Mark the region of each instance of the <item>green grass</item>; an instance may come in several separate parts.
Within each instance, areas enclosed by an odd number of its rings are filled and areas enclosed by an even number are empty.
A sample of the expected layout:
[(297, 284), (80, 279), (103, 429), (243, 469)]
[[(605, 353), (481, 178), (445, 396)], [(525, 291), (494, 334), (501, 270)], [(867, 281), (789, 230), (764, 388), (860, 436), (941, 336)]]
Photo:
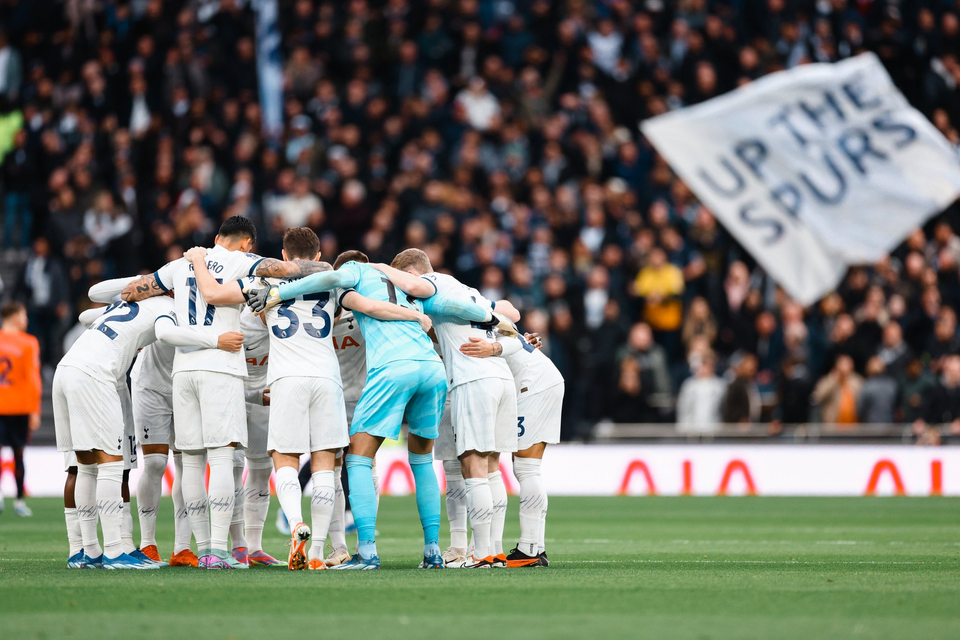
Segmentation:
[[(56, 499), (32, 500), (35, 518), (18, 519), (8, 510), (0, 519), (0, 636), (5, 638), (118, 637), (288, 637), (299, 631), (312, 637), (411, 638), (589, 638), (624, 637), (712, 639), (723, 638), (960, 638), (960, 500), (938, 498), (551, 498), (547, 537), (552, 566), (548, 569), (416, 571), (421, 540), (412, 498), (383, 498), (381, 508), (379, 550), (385, 566), (380, 572), (288, 572), (285, 568), (227, 572), (168, 569), (151, 572), (70, 571), (64, 568), (66, 547), (61, 505)], [(161, 509), (160, 551), (170, 553), (172, 535), (171, 506), (166, 500)], [(271, 510), (264, 543), (269, 553), (283, 555), (284, 539), (274, 530)], [(516, 502), (512, 499), (505, 539), (512, 543), (518, 534)]]

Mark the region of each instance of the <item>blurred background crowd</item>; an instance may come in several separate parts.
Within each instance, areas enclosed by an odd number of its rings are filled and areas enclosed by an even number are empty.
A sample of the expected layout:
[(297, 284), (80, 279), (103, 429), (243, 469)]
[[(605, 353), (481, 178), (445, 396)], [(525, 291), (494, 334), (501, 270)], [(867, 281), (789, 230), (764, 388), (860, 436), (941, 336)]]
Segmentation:
[(683, 433), (710, 433), (722, 422), (788, 424), (816, 421), (836, 424), (897, 423), (912, 425), (919, 441), (936, 442), (943, 423), (960, 435), (960, 236), (960, 209), (956, 205), (914, 233), (881, 264), (852, 270), (838, 290), (808, 309), (788, 299), (657, 156), (638, 130), (643, 119), (712, 98), (774, 71), (875, 51), (901, 90), (955, 146), (960, 144), (960, 1), (852, 0), (278, 0), (283, 76), (283, 132), (264, 134), (258, 88), (254, 10), (246, 0), (0, 0), (0, 168), (4, 296), (27, 302), (47, 370), (62, 356), (64, 336), (87, 305), (86, 289), (99, 279), (153, 270), (195, 244), (209, 245), (221, 219), (238, 213), (252, 218), (260, 229), (259, 253), (277, 256), (284, 228), (305, 225), (318, 231), (326, 259), (353, 247), (385, 263), (407, 245), (426, 249), (438, 269), (451, 272), (490, 298), (508, 297), (524, 311), (524, 328), (538, 332), (567, 381), (564, 439), (589, 438), (596, 423), (676, 423)]

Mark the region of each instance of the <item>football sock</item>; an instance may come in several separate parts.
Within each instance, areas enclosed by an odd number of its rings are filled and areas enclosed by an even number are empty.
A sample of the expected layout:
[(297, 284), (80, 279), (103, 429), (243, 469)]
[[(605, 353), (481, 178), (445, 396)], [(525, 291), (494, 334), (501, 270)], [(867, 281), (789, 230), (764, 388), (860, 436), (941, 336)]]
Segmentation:
[(142, 468), (137, 487), (137, 499), (141, 538), (140, 547), (156, 546), (156, 524), (162, 489), (163, 476), (166, 470), (168, 458), (167, 454), (153, 453), (142, 456)]
[(503, 553), (503, 535), (508, 499), (505, 485), (503, 481), (501, 472), (498, 470), (488, 474), (493, 506), (491, 525), (491, 555), (499, 555)]
[(74, 494), (84, 551), (87, 556), (93, 559), (101, 556), (103, 552), (98, 537), (98, 521), (97, 486), (98, 468), (96, 464), (87, 465), (78, 463), (78, 474)]
[(543, 489), (540, 472), (541, 460), (533, 458), (515, 458), (513, 468), (520, 486), (520, 506), (519, 510), (520, 530), (520, 541), (517, 547), (521, 552), (529, 556), (537, 555), (539, 551), (542, 523), (546, 508), (546, 495)]
[(461, 464), (458, 460), (448, 460), (443, 462), (446, 482), (446, 501), (447, 515), (450, 527), (450, 546), (457, 549), (468, 549), (467, 530), (466, 490), (462, 473)]
[(101, 528), (103, 533), (103, 551), (106, 558), (116, 558), (124, 552), (123, 548), (122, 537), (123, 504), (122, 493), (123, 462), (110, 462), (97, 465), (97, 475), (96, 496)]
[(372, 476), (373, 458), (352, 454), (347, 454), (345, 458), (350, 488), (349, 498), (355, 521), (358, 529), (359, 553), (362, 558), (367, 559), (377, 555), (375, 539), (377, 512), (377, 502), (376, 491)]
[(335, 505), (336, 493), (333, 470), (322, 470), (312, 473), (311, 521), (312, 531), (312, 540), (309, 555), (309, 559), (323, 559), (324, 547)]
[(244, 513), (245, 535), (250, 552), (261, 551), (264, 524), (268, 514), (270, 503), (270, 492), (269, 483), (272, 470), (272, 465), (269, 460), (249, 462), (246, 481), (244, 488), (245, 497), (244, 502)]
[(190, 527), (197, 543), (198, 552), (210, 549), (210, 520), (208, 512), (208, 500), (205, 486), (206, 454), (203, 450), (197, 453), (183, 452), (181, 457), (183, 470), (181, 485), (185, 509), (190, 523)]
[(298, 469), (293, 467), (280, 467), (276, 472), (276, 485), (277, 497), (292, 530), (297, 524), (303, 522), (302, 511), (302, 492), (298, 477)]
[(64, 510), (69, 548), (69, 558), (83, 550), (83, 540), (76, 508), (66, 508), (65, 506)]
[(230, 527), (234, 511), (234, 447), (217, 447), (208, 450), (208, 458), (210, 470), (209, 486), (208, 490), (211, 528), (210, 545), (212, 549), (221, 550), (227, 550)]
[(377, 505), (379, 507), (380, 497), (380, 485), (378, 471), (375, 463), (371, 468), (371, 477), (373, 484)]
[(417, 508), (424, 534), (424, 557), (429, 557), (440, 554), (439, 541), (440, 511), (440, 494), (439, 487), (433, 467), (433, 453), (419, 454), (408, 452), (408, 458), (413, 474), (415, 483)]
[(185, 505), (182, 489), (183, 483), (183, 471), (182, 454), (175, 452), (173, 456), (175, 471), (171, 492), (175, 513), (175, 531), (174, 554), (190, 548), (192, 532), (188, 512)]
[(541, 516), (539, 539), (539, 552), (541, 553), (545, 551), (545, 525), (547, 513), (548, 499), (546, 493), (544, 493), (544, 498)]
[(335, 494), (335, 503), (328, 534), (331, 544), (334, 549), (339, 548), (347, 548), (345, 537), (344, 521), (345, 515), (345, 501), (341, 478), (342, 466), (336, 466), (334, 470)]
[(243, 476), (243, 459), (240, 460), (240, 466), (237, 466), (237, 461), (235, 457), (233, 472), (234, 488), (234, 505), (230, 528), (230, 537), (233, 550), (235, 549), (248, 546), (244, 534), (244, 505), (245, 501), (244, 497)]
[(133, 538), (133, 523), (131, 503), (128, 501), (122, 502), (122, 518), (121, 537), (123, 552), (129, 554), (135, 552), (137, 548)]
[(491, 555), (490, 543), (493, 501), (488, 478), (465, 478), (467, 514), (474, 537), (475, 548), (474, 557), (481, 560)]

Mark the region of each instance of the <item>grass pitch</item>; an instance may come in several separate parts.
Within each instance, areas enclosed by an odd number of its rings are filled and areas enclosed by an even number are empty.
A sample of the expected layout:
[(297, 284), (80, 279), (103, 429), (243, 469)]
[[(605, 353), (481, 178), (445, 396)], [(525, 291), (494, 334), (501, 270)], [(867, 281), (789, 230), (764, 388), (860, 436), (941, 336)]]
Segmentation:
[[(422, 542), (413, 498), (385, 498), (381, 501), (379, 552), (385, 563), (381, 572), (292, 572), (278, 568), (238, 572), (165, 569), (146, 573), (65, 570), (66, 546), (61, 503), (57, 498), (30, 501), (36, 516), (21, 520), (8, 511), (0, 517), (0, 634), (3, 638), (126, 637), (278, 638), (300, 633), (306, 637), (413, 638), (596, 638), (619, 637), (718, 639), (723, 638), (959, 638), (960, 630), (960, 500), (939, 498), (551, 498), (546, 540), (552, 566), (544, 569), (414, 571)], [(164, 499), (158, 534), (162, 553), (171, 553), (173, 507)], [(274, 500), (265, 535), (266, 550), (285, 559), (284, 540), (272, 526), (277, 506)], [(511, 499), (505, 538), (512, 546), (518, 534), (516, 498)]]

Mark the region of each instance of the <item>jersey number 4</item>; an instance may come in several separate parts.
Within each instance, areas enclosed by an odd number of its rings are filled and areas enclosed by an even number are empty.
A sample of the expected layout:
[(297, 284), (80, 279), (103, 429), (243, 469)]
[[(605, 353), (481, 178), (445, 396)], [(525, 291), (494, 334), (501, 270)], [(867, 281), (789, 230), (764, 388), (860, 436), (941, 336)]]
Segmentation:
[[(312, 317), (322, 320), (323, 324), (319, 329), (312, 323), (304, 322), (303, 327), (307, 334), (314, 338), (326, 338), (331, 332), (331, 323), (329, 315), (323, 308), (329, 302), (329, 292), (322, 292), (303, 296), (303, 300), (317, 300), (316, 304), (312, 309)], [(273, 334), (282, 340), (291, 337), (297, 333), (301, 323), (296, 314), (290, 307), (296, 300), (291, 300), (282, 303), (278, 309), (278, 315), (287, 319), (289, 323), (288, 328), (282, 329), (276, 326), (272, 327)]]

